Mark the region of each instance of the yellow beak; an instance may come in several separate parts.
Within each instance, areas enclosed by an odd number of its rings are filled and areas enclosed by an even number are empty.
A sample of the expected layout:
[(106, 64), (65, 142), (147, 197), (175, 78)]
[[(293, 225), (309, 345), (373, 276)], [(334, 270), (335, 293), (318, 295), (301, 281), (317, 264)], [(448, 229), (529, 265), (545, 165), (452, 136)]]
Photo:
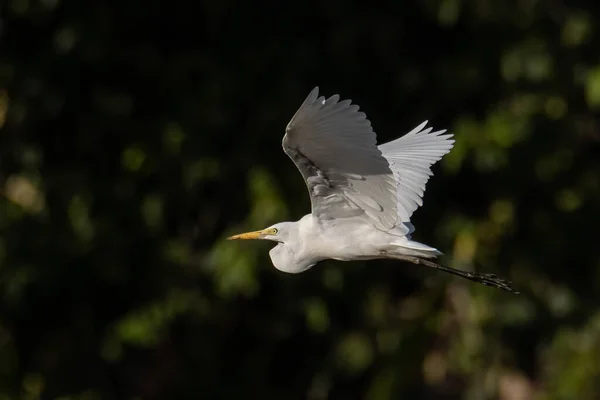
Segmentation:
[(258, 230), (260, 231), (256, 231), (239, 234), (228, 237), (227, 240), (244, 240), (257, 239), (261, 239), (261, 236), (265, 234), (264, 230)]

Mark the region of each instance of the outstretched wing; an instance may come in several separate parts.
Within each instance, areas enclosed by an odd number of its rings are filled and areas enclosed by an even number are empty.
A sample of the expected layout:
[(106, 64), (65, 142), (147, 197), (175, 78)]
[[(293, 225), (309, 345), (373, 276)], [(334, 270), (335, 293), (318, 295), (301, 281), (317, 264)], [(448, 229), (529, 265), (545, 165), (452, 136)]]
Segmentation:
[(326, 99), (318, 96), (318, 86), (310, 93), (289, 123), (282, 142), (284, 151), (293, 160), (306, 182), (311, 199), (313, 216), (323, 219), (343, 218), (366, 215), (371, 223), (379, 229), (387, 230), (395, 226), (397, 218), (395, 180), (388, 162), (382, 155), (376, 144), (376, 136), (369, 121), (357, 105), (352, 105), (350, 100), (339, 101), (339, 94)]
[(396, 179), (397, 185), (397, 200), (398, 222), (409, 222), (413, 213), (422, 203), (422, 199), (427, 181), (432, 174), (430, 167), (452, 149), (454, 142), (452, 134), (444, 134), (447, 130), (441, 130), (433, 132), (431, 127), (426, 129), (427, 121), (425, 121), (407, 134), (397, 139), (378, 146), (383, 155), (388, 161)]

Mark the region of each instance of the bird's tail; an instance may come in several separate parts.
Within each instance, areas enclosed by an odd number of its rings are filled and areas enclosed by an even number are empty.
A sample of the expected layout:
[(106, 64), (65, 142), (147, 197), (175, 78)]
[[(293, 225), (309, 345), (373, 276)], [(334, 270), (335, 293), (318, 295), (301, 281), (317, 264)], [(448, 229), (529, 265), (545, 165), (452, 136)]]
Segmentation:
[(396, 241), (390, 244), (394, 246), (393, 251), (399, 255), (413, 256), (425, 258), (435, 258), (443, 254), (443, 253), (436, 249), (427, 245), (409, 239), (403, 238), (403, 240)]

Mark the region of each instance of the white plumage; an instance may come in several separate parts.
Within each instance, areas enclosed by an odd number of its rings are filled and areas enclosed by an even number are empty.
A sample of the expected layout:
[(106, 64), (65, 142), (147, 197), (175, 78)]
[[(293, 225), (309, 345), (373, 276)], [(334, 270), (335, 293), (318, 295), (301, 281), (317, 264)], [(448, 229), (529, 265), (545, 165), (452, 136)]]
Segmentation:
[(425, 121), (405, 135), (397, 139), (381, 145), (378, 147), (388, 162), (396, 180), (397, 192), (397, 209), (399, 221), (408, 222), (414, 211), (421, 205), (426, 184), (432, 174), (430, 167), (452, 149), (454, 142), (452, 134), (444, 134), (446, 129), (433, 132), (431, 127), (425, 129), (428, 121)]
[(383, 230), (393, 228), (397, 220), (396, 209), (396, 184), (389, 164), (376, 145), (376, 136), (366, 115), (348, 100), (339, 102), (339, 96), (335, 95), (326, 100), (322, 97), (318, 98), (318, 88), (314, 88), (289, 123), (282, 143), (284, 150), (295, 163), (306, 180), (311, 198), (313, 216), (321, 219), (348, 218), (365, 214), (371, 219), (371, 223)]
[(514, 292), (506, 282), (490, 274), (481, 274), (452, 269), (428, 260), (441, 254), (438, 250), (410, 239), (409, 235), (414, 229), (410, 221), (413, 212), (421, 205), (426, 183), (432, 174), (431, 166), (451, 150), (454, 142), (452, 135), (443, 130), (432, 132), (425, 121), (407, 134), (377, 147), (376, 136), (366, 115), (348, 100), (341, 101), (338, 94), (327, 99), (318, 96), (318, 88), (314, 88), (289, 122), (282, 143), (284, 150), (296, 165), (305, 180), (311, 200), (312, 212), (296, 222), (283, 222), (261, 230), (232, 236), (228, 239), (264, 239), (278, 242), (269, 253), (275, 267), (283, 272), (296, 273), (303, 272), (325, 258), (348, 261), (387, 258), (404, 260), (449, 272), (468, 279)]

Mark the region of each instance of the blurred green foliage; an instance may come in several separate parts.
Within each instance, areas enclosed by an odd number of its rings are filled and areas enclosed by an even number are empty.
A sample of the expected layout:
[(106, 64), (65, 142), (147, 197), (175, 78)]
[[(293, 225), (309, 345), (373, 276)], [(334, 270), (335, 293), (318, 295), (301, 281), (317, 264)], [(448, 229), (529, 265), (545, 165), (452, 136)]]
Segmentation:
[[(348, 399), (597, 399), (600, 395), (600, 253), (596, 250), (600, 220), (600, 71), (598, 22), (600, 10), (594, 2), (434, 0), (369, 4), (339, 1), (304, 3), (300, 6), (246, 2), (80, 2), (60, 0), (7, 0), (0, 11), (0, 399), (173, 399), (177, 398)], [(299, 173), (280, 147), (285, 124), (315, 84), (327, 95), (338, 93), (355, 101), (369, 115), (381, 142), (395, 138), (428, 118), (435, 128), (448, 127), (456, 136), (456, 148), (435, 167), (425, 197), (425, 207), (414, 215), (415, 238), (445, 251), (444, 261), (458, 268), (488, 271), (511, 278), (522, 293), (520, 297), (392, 261), (357, 263), (324, 262), (300, 275), (285, 275), (271, 267), (267, 243), (236, 243), (223, 240), (230, 233), (261, 228), (282, 220), (296, 220), (309, 211), (309, 199)]]

